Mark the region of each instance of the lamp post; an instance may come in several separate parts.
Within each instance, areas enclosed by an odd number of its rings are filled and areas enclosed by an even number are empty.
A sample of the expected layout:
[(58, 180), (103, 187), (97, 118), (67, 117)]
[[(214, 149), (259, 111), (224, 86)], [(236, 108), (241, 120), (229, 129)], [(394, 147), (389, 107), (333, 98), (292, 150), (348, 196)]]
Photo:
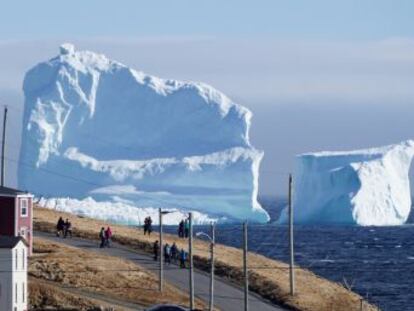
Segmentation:
[(194, 272), (193, 251), (193, 215), (191, 211), (188, 218), (189, 224), (189, 234), (188, 238), (189, 248), (189, 294), (190, 310), (191, 310), (195, 309), (194, 290)]
[(293, 227), (294, 223), (293, 212), (293, 206), (292, 202), (293, 196), (292, 191), (293, 193), (293, 179), (291, 173), (289, 176), (289, 189), (288, 194), (289, 228), (289, 246), (290, 260), (289, 265), (290, 287), (290, 294), (293, 296), (295, 293), (295, 278), (294, 257), (294, 238), (293, 233), (294, 235)]
[(210, 243), (210, 265), (211, 263), (210, 272), (210, 294), (209, 311), (213, 311), (214, 305), (214, 255), (215, 235), (215, 225), (211, 223), (211, 236), (206, 233), (202, 232), (200, 232), (196, 233), (196, 236), (204, 236), (209, 239)]
[(244, 310), (247, 311), (249, 310), (249, 290), (248, 259), (248, 236), (247, 225), (247, 221), (243, 223), (243, 260), (244, 280)]
[(164, 282), (163, 277), (164, 273), (163, 260), (164, 255), (163, 240), (163, 215), (165, 215), (173, 212), (169, 211), (163, 211), (160, 207), (159, 210), (159, 236), (160, 244), (159, 269), (159, 291), (162, 292), (163, 290), (163, 284)]

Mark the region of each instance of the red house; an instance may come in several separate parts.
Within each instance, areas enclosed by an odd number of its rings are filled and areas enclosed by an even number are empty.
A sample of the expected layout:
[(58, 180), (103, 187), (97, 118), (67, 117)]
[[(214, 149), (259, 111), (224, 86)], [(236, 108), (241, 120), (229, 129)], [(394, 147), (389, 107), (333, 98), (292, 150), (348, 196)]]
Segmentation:
[(0, 235), (9, 236), (22, 236), (27, 242), (29, 250), (29, 254), (32, 254), (33, 216), (33, 196), (26, 192), (6, 187), (0, 187)]

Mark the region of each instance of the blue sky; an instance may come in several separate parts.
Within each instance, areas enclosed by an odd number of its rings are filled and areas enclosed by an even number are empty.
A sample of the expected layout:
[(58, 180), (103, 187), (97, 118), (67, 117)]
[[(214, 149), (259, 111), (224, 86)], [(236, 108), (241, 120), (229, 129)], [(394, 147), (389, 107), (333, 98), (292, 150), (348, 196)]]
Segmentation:
[[(21, 87), (25, 72), (36, 63), (55, 56), (61, 43), (67, 41), (74, 42), (79, 49), (87, 49), (103, 53), (132, 67), (160, 77), (201, 81), (211, 84), (254, 112), (251, 141), (258, 148), (265, 151), (261, 179), (261, 192), (267, 194), (284, 194), (286, 187), (286, 174), (294, 169), (294, 156), (298, 153), (321, 150), (345, 150), (394, 143), (414, 137), (414, 18), (414, 1), (353, 0), (341, 1), (215, 1), (79, 1), (14, 1), (0, 3), (0, 102), (21, 108), (23, 101)], [(12, 132), (19, 138), (20, 116), (11, 113)]]
[(147, 36), (205, 35), (224, 36), (272, 36), (285, 39), (294, 39), (366, 40), (400, 36), (404, 37), (413, 36), (414, 31), (412, 15), (414, 8), (414, 1), (404, 0), (389, 1), (383, 0), (358, 0), (336, 1), (329, 0), (297, 1), (264, 0), (258, 1), (213, 0), (205, 1), (184, 0), (172, 1), (157, 0), (147, 1), (132, 0), (124, 1), (92, 0), (54, 1), (50, 0), (34, 1), (2, 1), (0, 13), (0, 39), (6, 40), (44, 38), (67, 36), (83, 37), (100, 36), (120, 36), (124, 37)]

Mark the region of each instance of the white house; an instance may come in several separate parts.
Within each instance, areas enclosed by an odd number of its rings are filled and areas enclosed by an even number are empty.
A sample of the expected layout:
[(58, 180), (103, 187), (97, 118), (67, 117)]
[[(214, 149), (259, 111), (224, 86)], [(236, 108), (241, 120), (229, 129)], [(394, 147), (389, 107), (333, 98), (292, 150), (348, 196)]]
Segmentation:
[(22, 237), (4, 236), (0, 236), (0, 307), (1, 311), (28, 311), (27, 270), (27, 263), (28, 247), (26, 242)]

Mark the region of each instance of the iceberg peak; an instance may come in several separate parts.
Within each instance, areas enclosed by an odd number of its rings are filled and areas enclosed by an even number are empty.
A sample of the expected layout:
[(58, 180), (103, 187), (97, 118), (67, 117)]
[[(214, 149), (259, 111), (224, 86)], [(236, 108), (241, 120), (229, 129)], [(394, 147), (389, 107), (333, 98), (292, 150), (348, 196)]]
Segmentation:
[(60, 47), (60, 54), (63, 55), (74, 54), (75, 52), (75, 46), (73, 44), (69, 43), (63, 43)]

